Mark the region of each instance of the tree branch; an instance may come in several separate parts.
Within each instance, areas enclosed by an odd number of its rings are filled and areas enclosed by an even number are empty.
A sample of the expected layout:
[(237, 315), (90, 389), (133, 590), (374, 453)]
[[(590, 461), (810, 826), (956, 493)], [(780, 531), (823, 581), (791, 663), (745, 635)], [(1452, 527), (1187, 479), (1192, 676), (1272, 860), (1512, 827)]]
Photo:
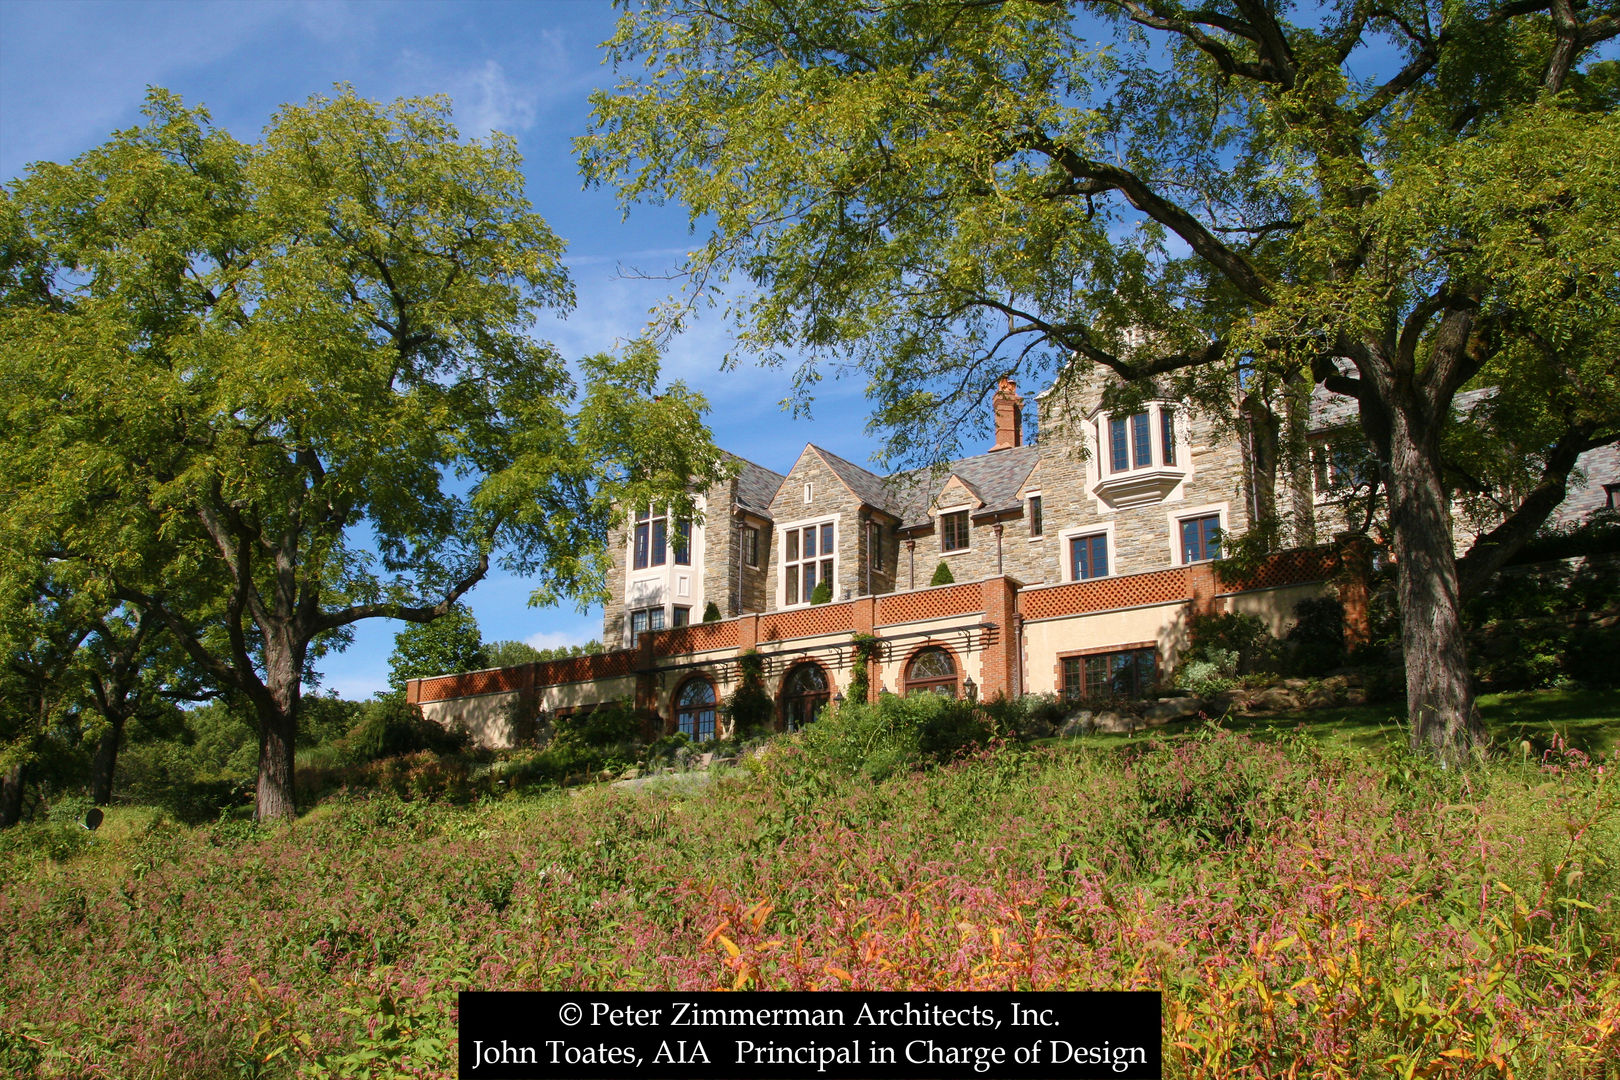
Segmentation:
[(1598, 435), (1596, 423), (1588, 421), (1570, 426), (1548, 452), (1538, 483), (1498, 526), (1477, 539), (1468, 552), (1457, 563), (1460, 591), (1465, 596), (1477, 593), (1537, 532), (1550, 515), (1564, 500), (1568, 492), (1568, 479), (1581, 453), (1620, 441), (1620, 430)]
[(1033, 130), (1024, 138), (1027, 148), (1044, 154), (1075, 179), (1099, 181), (1122, 193), (1134, 207), (1177, 234), (1202, 258), (1216, 268), (1249, 299), (1266, 306), (1274, 302), (1272, 285), (1266, 277), (1243, 256), (1223, 243), (1185, 209), (1158, 194), (1143, 180), (1130, 171), (1113, 165), (1084, 158), (1070, 149), (1055, 142), (1043, 132)]

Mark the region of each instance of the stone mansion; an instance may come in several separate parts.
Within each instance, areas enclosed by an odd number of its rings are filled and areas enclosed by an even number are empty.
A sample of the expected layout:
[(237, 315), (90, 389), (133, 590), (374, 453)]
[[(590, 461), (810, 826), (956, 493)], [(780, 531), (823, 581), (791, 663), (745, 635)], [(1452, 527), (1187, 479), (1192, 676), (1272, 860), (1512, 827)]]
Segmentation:
[[(1334, 591), (1346, 605), (1348, 633), (1365, 628), (1365, 548), (1333, 544), (1280, 552), (1244, 581), (1223, 581), (1212, 571), (1222, 541), (1252, 527), (1255, 469), (1246, 441), (1180, 402), (1153, 397), (1122, 415), (1107, 410), (1100, 385), (1057, 401), (1054, 389), (1042, 398), (1039, 439), (1025, 442), (1025, 400), (1005, 378), (994, 397), (995, 439), (988, 451), (933, 469), (882, 476), (811, 444), (784, 474), (738, 457), (733, 476), (700, 494), (701, 521), (676, 520), (655, 507), (640, 508), (611, 539), (613, 560), (604, 624), (605, 654), (411, 681), (407, 696), (438, 722), (467, 726), (482, 743), (507, 746), (525, 739), (536, 720), (617, 701), (633, 701), (648, 718), (649, 736), (679, 729), (699, 741), (725, 734), (719, 707), (738, 682), (742, 653), (759, 652), (783, 727), (809, 721), (820, 706), (848, 689), (855, 663), (868, 662), (870, 694), (928, 691), (977, 696), (1046, 692), (1078, 699), (1145, 693), (1175, 665), (1192, 614), (1226, 611), (1252, 612), (1283, 633), (1299, 600)], [(1318, 390), (1313, 406), (1314, 467), (1307, 491), (1325, 533), (1359, 466), (1334, 435), (1355, 419), (1343, 400)], [(1590, 482), (1570, 497), (1580, 507), (1620, 491), (1620, 455), (1611, 446), (1582, 462)], [(855, 634), (878, 638), (877, 656), (863, 662), (852, 648)], [(931, 585), (940, 563), (949, 568), (952, 584)]]

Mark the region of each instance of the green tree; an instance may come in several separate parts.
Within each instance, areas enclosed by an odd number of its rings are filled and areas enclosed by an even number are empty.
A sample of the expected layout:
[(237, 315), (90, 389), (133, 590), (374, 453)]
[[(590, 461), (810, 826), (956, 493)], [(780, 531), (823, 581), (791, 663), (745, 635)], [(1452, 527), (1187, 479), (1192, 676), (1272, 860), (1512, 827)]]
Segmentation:
[(934, 586), (954, 584), (954, 576), (947, 563), (941, 560), (933, 573), (929, 585)]
[(543, 312), (566, 309), (573, 299), (558, 240), (525, 201), (513, 140), (460, 141), (441, 98), (379, 106), (347, 92), (280, 110), (255, 144), (239, 142), (167, 91), (152, 91), (144, 122), (66, 165), (37, 164), (0, 199), (0, 349), (0, 505), (0, 548), (46, 553), (87, 590), (156, 615), (215, 689), (246, 703), (258, 730), (257, 816), (290, 817), (300, 696), (314, 659), (367, 617), (428, 622), (444, 614), (497, 563), (536, 580), (535, 600), (600, 596), (608, 564), (604, 539), (617, 505), (659, 503), (687, 515), (720, 460), (700, 423), (703, 402), (678, 385), (658, 387), (657, 357), (649, 346), (583, 360), (584, 385), (577, 390), (560, 355), (529, 333)]
[(465, 605), (455, 604), (441, 616), (429, 622), (409, 624), (395, 635), (395, 648), (389, 658), (389, 684), (395, 691), (404, 692), (407, 679), (479, 670), (492, 665), (484, 646), (475, 616)]
[[(681, 199), (708, 236), (684, 268), (697, 291), (739, 274), (754, 287), (736, 303), (744, 349), (777, 362), (802, 357), (797, 385), (808, 395), (828, 358), (865, 368), (895, 457), (949, 456), (1003, 373), (1078, 379), (1101, 367), (1131, 385), (1229, 411), (1233, 386), (1280, 394), (1311, 380), (1355, 398), (1386, 489), (1402, 611), (1412, 742), (1450, 762), (1466, 758), (1481, 738), (1458, 615), (1459, 590), (1509, 554), (1561, 498), (1575, 454), (1619, 438), (1620, 123), (1615, 63), (1593, 61), (1593, 49), (1620, 34), (1612, 3), (1559, 0), (1365, 3), (1187, 5), (1174, 0), (879, 2), (844, 0), (652, 0), (626, 13), (608, 50), (638, 74), (594, 99), (593, 131), (577, 145), (589, 181), (616, 185), (623, 201)], [(1504, 506), (1506, 521), (1457, 567), (1451, 547), (1448, 476), (1441, 445), (1459, 389), (1488, 383), (1500, 389), (1489, 415), (1499, 443), (1528, 450), (1528, 482)]]
[(594, 639), (582, 645), (560, 646), (540, 650), (521, 641), (499, 641), (485, 644), (484, 649), (490, 667), (509, 667), (527, 663), (570, 658), (585, 655), (594, 655), (604, 652), (605, 648), (600, 641)]

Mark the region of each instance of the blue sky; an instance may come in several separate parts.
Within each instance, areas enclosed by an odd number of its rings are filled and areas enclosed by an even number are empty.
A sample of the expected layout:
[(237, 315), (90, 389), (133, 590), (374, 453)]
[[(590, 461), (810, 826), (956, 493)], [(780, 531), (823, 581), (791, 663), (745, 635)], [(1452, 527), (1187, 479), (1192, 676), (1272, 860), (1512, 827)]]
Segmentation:
[[(612, 32), (614, 12), (604, 0), (413, 2), (313, 0), (195, 0), (183, 3), (0, 0), (0, 177), (14, 179), (36, 160), (66, 161), (137, 121), (147, 86), (162, 86), (210, 109), (215, 123), (243, 139), (253, 139), (275, 109), (346, 82), (371, 99), (447, 93), (464, 136), (498, 129), (515, 137), (526, 161), (528, 198), (565, 240), (579, 304), (566, 320), (542, 330), (570, 358), (602, 351), (635, 334), (671, 284), (625, 276), (623, 269), (666, 272), (695, 241), (679, 208), (642, 207), (623, 221), (610, 191), (583, 191), (569, 141), (586, 130), (588, 93), (614, 79), (597, 46)], [(666, 374), (698, 388), (711, 402), (710, 421), (720, 444), (780, 472), (788, 469), (805, 442), (816, 441), (856, 461), (865, 461), (877, 444), (863, 435), (866, 406), (858, 383), (823, 383), (812, 421), (791, 418), (778, 407), (790, 388), (786, 372), (748, 369), (723, 374), (719, 367), (729, 339), (717, 314), (699, 322), (667, 351)], [(486, 639), (522, 639), (539, 646), (579, 643), (600, 635), (601, 612), (529, 608), (523, 581), (494, 575), (468, 597)], [(349, 697), (364, 697), (384, 686), (396, 622), (374, 619), (360, 624), (351, 649), (321, 662), (325, 685)]]

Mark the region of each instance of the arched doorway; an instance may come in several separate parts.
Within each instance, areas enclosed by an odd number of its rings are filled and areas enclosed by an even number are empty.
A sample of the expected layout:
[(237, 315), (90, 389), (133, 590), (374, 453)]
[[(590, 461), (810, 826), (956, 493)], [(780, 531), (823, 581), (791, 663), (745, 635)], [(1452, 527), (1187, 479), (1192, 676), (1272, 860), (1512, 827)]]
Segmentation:
[(959, 678), (955, 661), (950, 652), (939, 646), (928, 646), (919, 650), (908, 663), (905, 674), (904, 689), (908, 696), (914, 693), (940, 693), (955, 697), (959, 696)]
[(825, 671), (816, 663), (807, 661), (794, 666), (784, 676), (780, 695), (781, 711), (784, 730), (797, 730), (811, 722), (830, 699), (830, 685)]
[(716, 693), (713, 685), (705, 678), (697, 677), (689, 680), (680, 687), (675, 699), (675, 711), (678, 731), (686, 734), (693, 742), (706, 742), (716, 737)]

